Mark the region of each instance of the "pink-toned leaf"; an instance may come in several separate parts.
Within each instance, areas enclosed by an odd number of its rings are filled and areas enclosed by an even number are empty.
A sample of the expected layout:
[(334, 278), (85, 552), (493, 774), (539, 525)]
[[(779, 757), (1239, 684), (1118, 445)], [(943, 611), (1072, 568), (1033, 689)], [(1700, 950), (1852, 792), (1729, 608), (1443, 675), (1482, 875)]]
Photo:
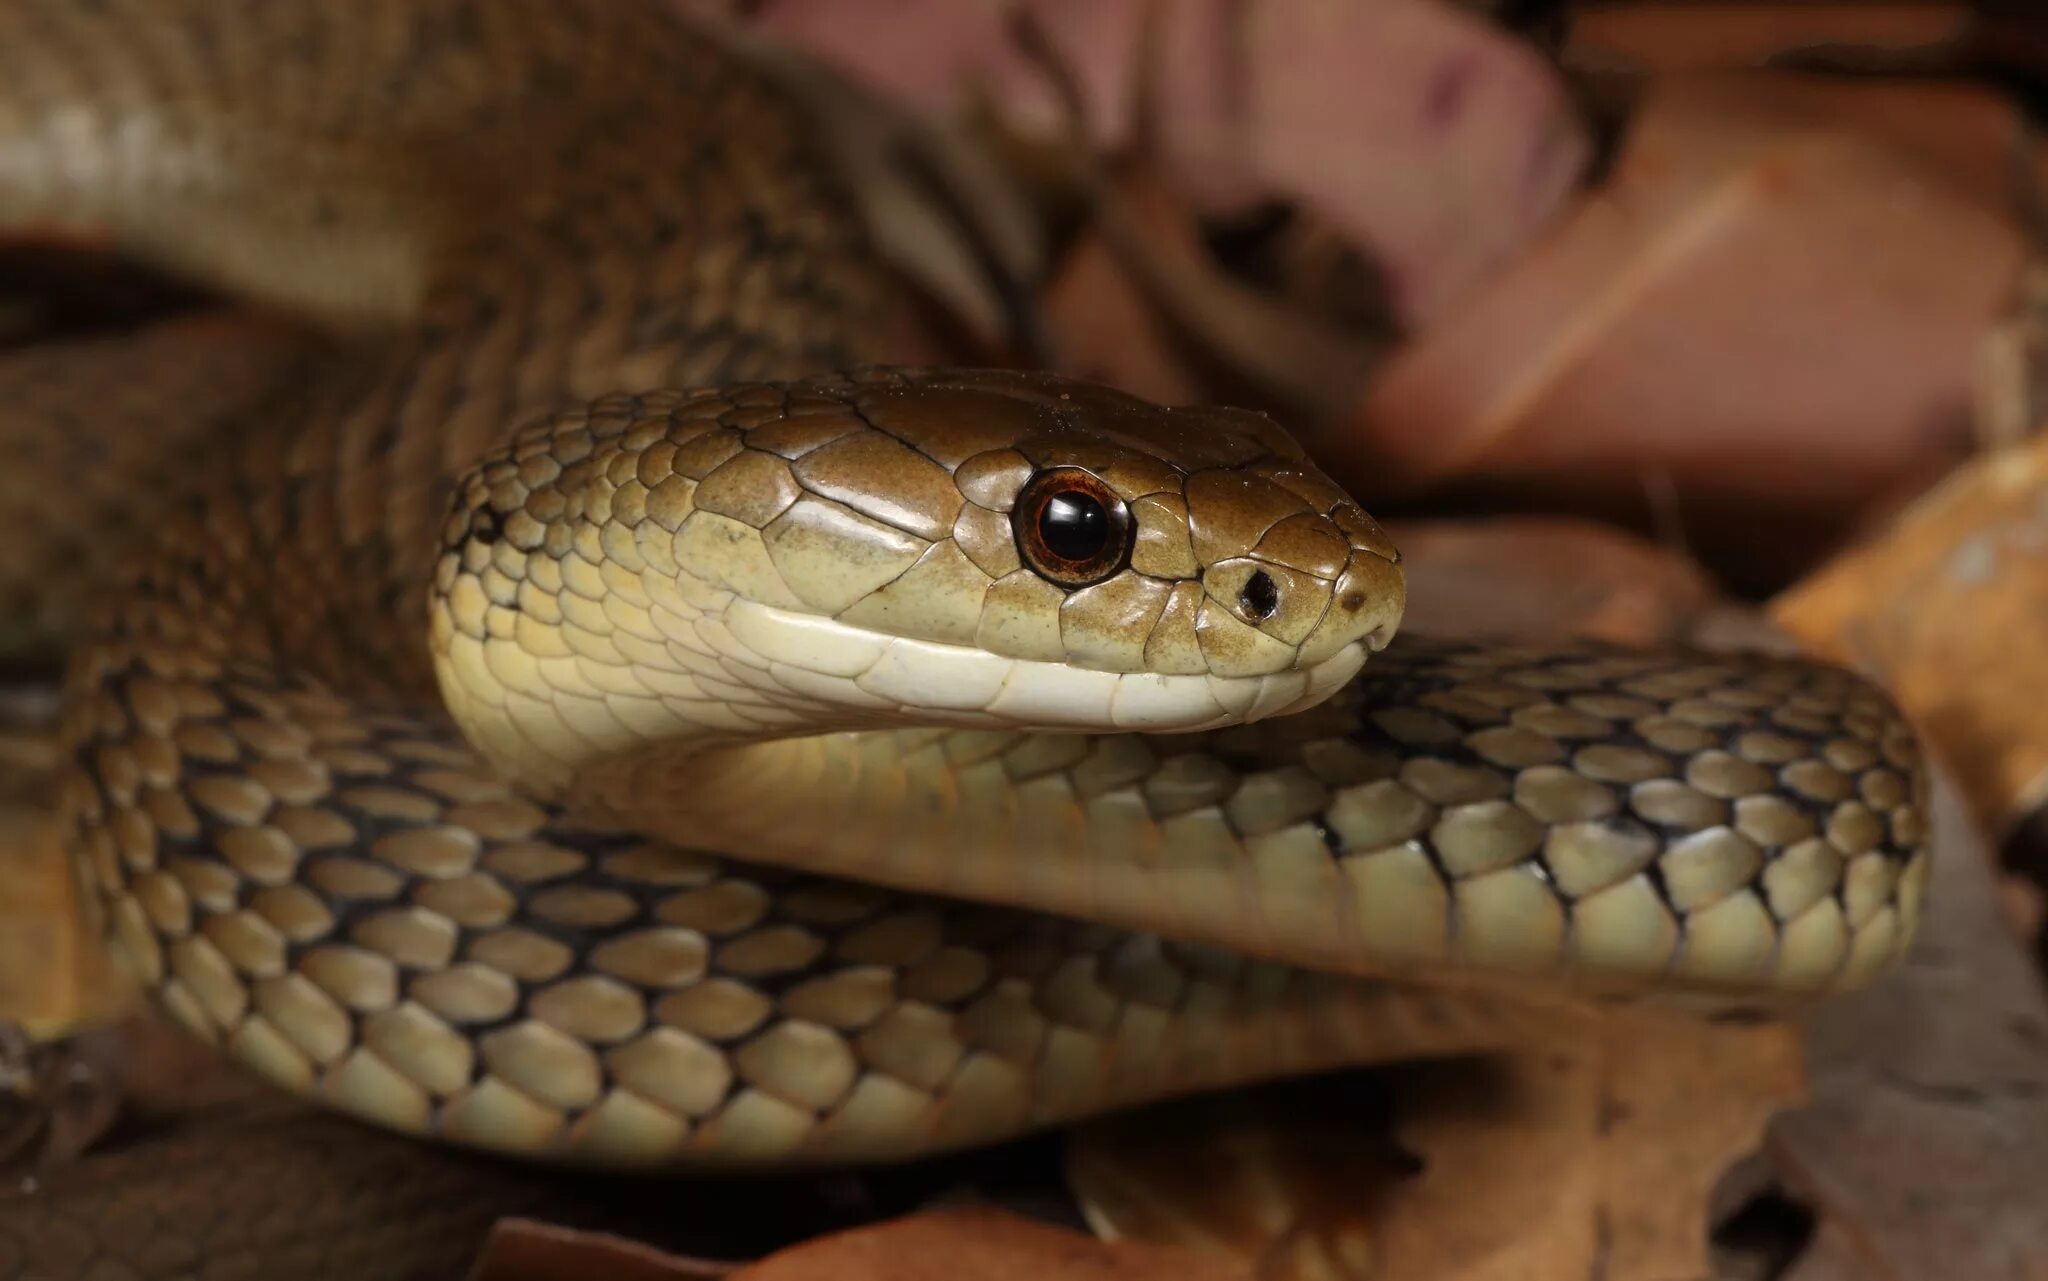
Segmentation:
[(673, 1255), (637, 1241), (607, 1233), (572, 1228), (535, 1219), (508, 1216), (494, 1225), (467, 1281), (572, 1281), (601, 1276), (608, 1281), (707, 1281), (729, 1275), (735, 1265)]
[(1589, 147), (1558, 80), (1535, 52), (1472, 15), (1431, 0), (1279, 0), (1252, 6), (1221, 0), (1023, 0), (1012, 6), (917, 0), (852, 6), (827, 0), (769, 0), (752, 15), (764, 31), (799, 43), (884, 91), (938, 112), (975, 98), (992, 102), (1012, 127), (1028, 135), (1065, 137), (1066, 108), (1041, 67), (1013, 38), (1018, 14), (1043, 33), (1080, 94), (1094, 146), (1128, 147), (1148, 126), (1169, 176), (1211, 211), (1279, 200), (1300, 204), (1371, 251), (1385, 275), (1396, 312), (1409, 322), (1424, 322), (1493, 271), (1550, 222), (1582, 173)]
[(1403, 556), (1409, 590), (1403, 628), (1426, 634), (1523, 637), (1577, 635), (1620, 644), (1653, 645), (1683, 638), (1689, 626), (1715, 606), (1717, 593), (1700, 568), (1679, 554), (1603, 524), (1563, 518), (1524, 516), (1477, 520), (1394, 520), (1385, 526)]
[(776, 1254), (730, 1275), (730, 1281), (1249, 1281), (1240, 1267), (1191, 1249), (1133, 1243), (1107, 1243), (999, 1211), (972, 1207), (922, 1212), (891, 1221), (823, 1237)]
[(1328, 465), (1367, 494), (1474, 483), (1552, 502), (1641, 497), (1646, 474), (1666, 478), (1697, 519), (1687, 535), (1775, 543), (1780, 525), (1841, 527), (1876, 499), (1940, 474), (1967, 446), (1966, 408), (1979, 339), (2009, 299), (2022, 257), (2011, 224), (1956, 191), (1940, 174), (1863, 133), (1756, 102), (1757, 77), (1676, 80), (1651, 91), (1611, 181), (1551, 237), (1387, 365), (1349, 428), (1332, 428), (1318, 442)]

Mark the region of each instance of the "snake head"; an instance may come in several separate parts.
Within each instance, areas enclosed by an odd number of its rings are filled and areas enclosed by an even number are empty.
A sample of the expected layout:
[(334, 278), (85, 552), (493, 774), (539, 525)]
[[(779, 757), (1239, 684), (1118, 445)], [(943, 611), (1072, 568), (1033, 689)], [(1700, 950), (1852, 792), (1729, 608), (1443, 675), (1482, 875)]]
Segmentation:
[(878, 374), (857, 393), (863, 419), (918, 453), (947, 462), (959, 499), (948, 530), (953, 548), (987, 580), (963, 584), (962, 613), (974, 612), (971, 642), (993, 656), (1056, 666), (1116, 697), (1086, 728), (1186, 728), (1298, 709), (1349, 679), (1369, 651), (1385, 646), (1399, 624), (1405, 595), (1398, 554), (1376, 522), (1310, 462), (1298, 444), (1266, 416), (1242, 410), (1164, 407), (1094, 384), (1040, 374), (970, 371), (925, 375)]
[[(445, 697), (482, 747), (521, 740), (587, 743), (595, 753), (696, 729), (727, 736), (772, 736), (902, 723), (1095, 731), (1204, 729), (1304, 708), (1335, 692), (1397, 628), (1405, 597), (1398, 555), (1384, 534), (1268, 417), (1238, 410), (1165, 408), (1098, 386), (1030, 373), (869, 371), (804, 382), (610, 398), (534, 426), (460, 482), (446, 529), (434, 592), (434, 643)], [(516, 722), (557, 718), (571, 733)]]

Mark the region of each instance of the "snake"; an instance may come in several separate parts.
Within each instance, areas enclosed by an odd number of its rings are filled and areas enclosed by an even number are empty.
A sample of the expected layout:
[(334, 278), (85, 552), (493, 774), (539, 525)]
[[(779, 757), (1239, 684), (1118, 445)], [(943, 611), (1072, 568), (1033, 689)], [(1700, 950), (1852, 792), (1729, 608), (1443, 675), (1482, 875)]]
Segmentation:
[(183, 1028), (282, 1088), (401, 1135), (547, 1162), (629, 1168), (760, 1167), (896, 1159), (969, 1146), (1168, 1096), (1349, 1065), (1495, 1049), (1542, 1035), (1574, 1000), (1772, 1009), (1867, 985), (1911, 943), (1928, 874), (1926, 771), (1913, 732), (1882, 691), (1850, 671), (1795, 657), (1401, 634), (1406, 570), (1389, 535), (1265, 413), (1155, 403), (1054, 373), (901, 363), (913, 312), (803, 104), (704, 20), (647, 0), (12, 0), (0, 7), (0, 231), (81, 236), (318, 329), (286, 377), (250, 378), (109, 339), (0, 353), (0, 436), (27, 451), (0, 488), (16, 547), (0, 599), (57, 598), (43, 622), (67, 644), (58, 810), (91, 926)]

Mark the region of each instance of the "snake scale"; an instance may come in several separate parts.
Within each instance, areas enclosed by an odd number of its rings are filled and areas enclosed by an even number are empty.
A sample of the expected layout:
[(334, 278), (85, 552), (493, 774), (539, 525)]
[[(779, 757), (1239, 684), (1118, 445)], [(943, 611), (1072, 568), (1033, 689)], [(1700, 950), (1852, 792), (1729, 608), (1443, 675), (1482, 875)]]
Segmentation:
[[(1541, 992), (1570, 989), (1766, 1002), (1860, 985), (1907, 946), (1926, 878), (1923, 777), (1914, 740), (1882, 694), (1844, 671), (1778, 658), (1399, 640), (1403, 571), (1384, 533), (1264, 416), (1159, 405), (1041, 374), (885, 368), (905, 313), (802, 114), (770, 82), (666, 6), (630, 0), (10, 0), (0, 6), (0, 230), (89, 231), (144, 260), (326, 323), (330, 346), (246, 404), (198, 376), (179, 379), (34, 349), (0, 359), (0, 438), (63, 438), (89, 484), (29, 470), (0, 481), (0, 516), (38, 519), (5, 586), (92, 578), (56, 621), (72, 638), (62, 804), (85, 897), (110, 942), (185, 1027), (288, 1089), (403, 1133), (571, 1163), (763, 1165), (893, 1157), (969, 1145), (1153, 1097), (1340, 1065), (1511, 1043), (1547, 1018)], [(104, 576), (93, 530), (136, 532)]]

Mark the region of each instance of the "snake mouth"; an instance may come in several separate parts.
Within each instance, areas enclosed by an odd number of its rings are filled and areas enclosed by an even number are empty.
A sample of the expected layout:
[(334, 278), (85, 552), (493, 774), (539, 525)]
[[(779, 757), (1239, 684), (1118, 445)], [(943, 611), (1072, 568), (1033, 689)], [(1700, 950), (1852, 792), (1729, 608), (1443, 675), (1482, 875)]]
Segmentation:
[[(1368, 651), (1363, 641), (1353, 641), (1319, 663), (1285, 672), (1253, 677), (1180, 676), (1143, 674), (1118, 676), (1110, 713), (1117, 729), (1148, 732), (1195, 731), (1295, 714), (1318, 704), (1349, 682), (1363, 667)], [(1220, 709), (1215, 715), (1203, 716), (1208, 703)]]
[(723, 617), (730, 635), (767, 666), (769, 678), (793, 694), (886, 721), (989, 728), (1161, 733), (1209, 730), (1302, 711), (1333, 695), (1360, 671), (1372, 647), (1368, 639), (1350, 641), (1322, 659), (1280, 672), (1238, 676), (1102, 671), (1054, 661), (1007, 657), (977, 648), (888, 635), (828, 619), (752, 602), (737, 602)]

